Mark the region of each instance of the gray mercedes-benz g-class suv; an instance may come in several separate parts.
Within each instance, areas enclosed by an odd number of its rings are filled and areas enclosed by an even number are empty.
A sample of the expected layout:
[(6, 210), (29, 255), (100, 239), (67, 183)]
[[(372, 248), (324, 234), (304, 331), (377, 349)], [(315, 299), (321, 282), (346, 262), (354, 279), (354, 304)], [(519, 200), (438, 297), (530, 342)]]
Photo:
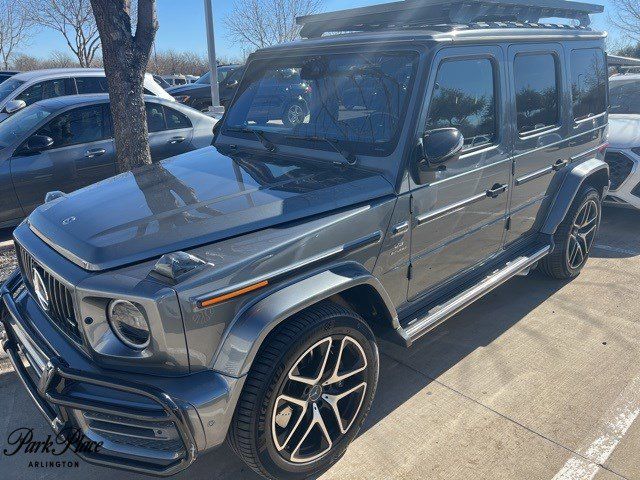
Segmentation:
[[(27, 390), (55, 431), (77, 428), (103, 448), (82, 456), (93, 463), (166, 476), (186, 468), (200, 455), (227, 441), (251, 468), (268, 478), (303, 478), (320, 473), (339, 460), (365, 420), (376, 391), (379, 364), (377, 338), (409, 346), (445, 320), (512, 277), (537, 267), (554, 279), (574, 278), (586, 263), (601, 219), (601, 203), (610, 182), (605, 161), (608, 97), (604, 35), (588, 29), (589, 15), (603, 10), (598, 6), (551, 0), (410, 0), (391, 4), (302, 18), (302, 41), (257, 52), (250, 57), (243, 80), (217, 132), (213, 146), (119, 176), (68, 195), (54, 193), (14, 233), (20, 268), (2, 288), (4, 346)], [(308, 108), (299, 122), (283, 123), (278, 105), (271, 106), (260, 89), (271, 88), (282, 72), (295, 72), (303, 81)], [(579, 27), (540, 23), (546, 17), (578, 19)]]

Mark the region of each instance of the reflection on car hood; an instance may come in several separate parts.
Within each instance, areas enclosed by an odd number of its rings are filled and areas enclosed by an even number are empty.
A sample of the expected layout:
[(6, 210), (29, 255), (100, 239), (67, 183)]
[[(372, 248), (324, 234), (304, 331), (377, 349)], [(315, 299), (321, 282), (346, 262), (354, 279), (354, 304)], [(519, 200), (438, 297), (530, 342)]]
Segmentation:
[(609, 116), (609, 142), (611, 148), (624, 149), (640, 147), (640, 115), (628, 114), (613, 114)]
[(193, 93), (196, 91), (206, 92), (211, 90), (211, 86), (207, 84), (189, 84), (187, 85), (178, 86), (172, 87), (167, 89), (167, 92), (174, 96), (179, 95)]
[(356, 168), (347, 168), (329, 163), (301, 162), (274, 156), (242, 155), (232, 157), (224, 155), (212, 146), (106, 180), (39, 207), (28, 219), (32, 230), (70, 260), (88, 270), (103, 270), (158, 257), (166, 253), (193, 248), (241, 234), (370, 201), (393, 193), (393, 186), (379, 174)]

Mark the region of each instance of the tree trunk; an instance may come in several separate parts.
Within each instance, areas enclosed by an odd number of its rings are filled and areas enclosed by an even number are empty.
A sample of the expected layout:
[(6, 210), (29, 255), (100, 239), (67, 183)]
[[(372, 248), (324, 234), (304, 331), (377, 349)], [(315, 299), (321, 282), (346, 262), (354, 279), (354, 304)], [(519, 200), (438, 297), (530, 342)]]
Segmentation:
[(156, 32), (158, 27), (154, 0), (139, 0), (136, 36), (132, 36), (132, 22), (130, 16), (130, 0), (91, 0), (91, 2), (102, 43), (104, 67), (108, 82), (116, 150), (118, 171), (123, 172), (145, 164), (151, 164), (151, 157), (148, 139), (148, 132), (143, 94), (143, 82)]

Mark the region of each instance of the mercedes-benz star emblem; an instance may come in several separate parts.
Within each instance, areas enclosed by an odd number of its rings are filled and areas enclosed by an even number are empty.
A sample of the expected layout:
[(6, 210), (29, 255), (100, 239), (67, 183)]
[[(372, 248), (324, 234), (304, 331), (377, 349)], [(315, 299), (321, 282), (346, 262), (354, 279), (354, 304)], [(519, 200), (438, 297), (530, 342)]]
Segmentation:
[(33, 270), (33, 287), (38, 301), (40, 305), (45, 311), (49, 311), (49, 297), (45, 283), (42, 278), (42, 277), (35, 267)]

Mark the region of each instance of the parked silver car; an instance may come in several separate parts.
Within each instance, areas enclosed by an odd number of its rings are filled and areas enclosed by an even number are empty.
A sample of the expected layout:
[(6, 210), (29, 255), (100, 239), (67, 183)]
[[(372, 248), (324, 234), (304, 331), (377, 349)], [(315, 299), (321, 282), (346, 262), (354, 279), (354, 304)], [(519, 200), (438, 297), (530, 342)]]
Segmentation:
[[(47, 192), (54, 190), (70, 192), (114, 175), (116, 171), (114, 142), (112, 134), (108, 95), (79, 95), (46, 100), (26, 108), (0, 124), (0, 228), (15, 225), (43, 202)], [(151, 153), (155, 161), (211, 145), (215, 120), (187, 106), (154, 97), (146, 96)]]
[[(25, 107), (46, 99), (79, 94), (95, 94), (108, 92), (107, 82), (104, 70), (98, 69), (74, 68), (50, 69), (20, 73), (11, 77), (0, 85), (0, 122), (4, 121), (9, 116)], [(169, 100), (173, 100), (172, 96), (165, 91), (153, 78), (151, 74), (146, 74), (144, 82), (144, 90), (146, 94)]]

